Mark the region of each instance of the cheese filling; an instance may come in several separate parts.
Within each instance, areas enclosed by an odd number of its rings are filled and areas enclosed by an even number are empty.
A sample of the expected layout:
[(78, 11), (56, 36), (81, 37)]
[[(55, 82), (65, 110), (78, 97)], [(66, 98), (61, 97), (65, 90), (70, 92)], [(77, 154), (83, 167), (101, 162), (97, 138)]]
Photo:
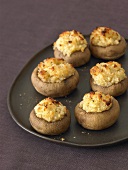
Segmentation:
[(67, 113), (67, 111), (66, 106), (62, 105), (63, 104), (51, 98), (47, 98), (41, 101), (34, 107), (34, 111), (35, 111), (37, 117), (40, 118), (41, 118), (47, 121), (48, 122), (55, 122), (60, 120), (64, 118), (64, 117)]
[(125, 75), (125, 71), (118, 62), (112, 61), (105, 63), (104, 62), (100, 63), (98, 63), (93, 67), (90, 69), (90, 73), (94, 81), (94, 84), (100, 85), (101, 86), (108, 87), (114, 84), (116, 84), (120, 82), (126, 78), (127, 78), (126, 73)]
[(112, 104), (112, 97), (110, 95), (106, 95), (100, 92), (92, 92), (85, 94), (82, 101), (80, 103), (80, 108), (81, 108), (87, 112), (102, 112), (106, 110), (109, 110), (111, 108)]
[(84, 51), (87, 46), (87, 42), (83, 35), (79, 32), (74, 30), (70, 31), (66, 31), (60, 34), (59, 37), (55, 43), (54, 41), (53, 49), (55, 50), (56, 47), (60, 52), (62, 52), (65, 57), (67, 55), (69, 58), (71, 55), (71, 54), (77, 51), (79, 51), (84, 52)]
[(59, 83), (64, 80), (75, 74), (75, 70), (72, 65), (68, 63), (62, 59), (52, 58), (47, 58), (49, 59), (45, 59), (42, 63), (41, 61), (39, 65), (38, 63), (38, 76), (43, 82), (52, 83), (57, 83), (55, 82)]
[(120, 43), (121, 39), (121, 37), (119, 33), (115, 31), (110, 28), (106, 27), (99, 27), (95, 29), (91, 34), (90, 38), (90, 42), (94, 45), (98, 46), (105, 47), (112, 45), (118, 45)]

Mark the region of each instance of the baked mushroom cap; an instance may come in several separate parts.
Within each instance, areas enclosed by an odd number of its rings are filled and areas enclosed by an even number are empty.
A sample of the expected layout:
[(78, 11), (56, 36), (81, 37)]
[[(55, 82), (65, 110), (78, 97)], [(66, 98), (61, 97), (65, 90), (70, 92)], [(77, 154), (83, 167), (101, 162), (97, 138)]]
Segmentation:
[(119, 116), (120, 111), (120, 107), (118, 101), (114, 98), (112, 98), (112, 107), (108, 110), (101, 112), (88, 112), (88, 113), (80, 107), (80, 103), (77, 104), (75, 108), (75, 115), (76, 119), (81, 126), (87, 129), (94, 130), (102, 130), (107, 128), (113, 125), (117, 120)]
[(65, 115), (63, 119), (53, 122), (48, 122), (45, 120), (41, 118), (38, 118), (35, 113), (34, 109), (33, 109), (30, 114), (29, 120), (32, 127), (38, 132), (42, 134), (49, 135), (58, 135), (62, 133), (63, 133), (68, 130), (69, 126), (70, 126), (71, 118), (69, 110), (67, 110), (67, 114)]
[(53, 45), (54, 55), (57, 58), (62, 58), (67, 62), (71, 64), (75, 67), (78, 67), (85, 64), (89, 61), (90, 57), (90, 50), (89, 50), (87, 42), (83, 35), (79, 32), (75, 30), (71, 30), (73, 31), (66, 31), (60, 34), (59, 37)]
[(98, 27), (91, 33), (90, 40), (90, 49), (93, 56), (99, 58), (107, 60), (113, 60), (117, 59), (123, 55), (124, 55), (127, 45), (126, 41), (125, 40), (119, 33), (115, 31), (110, 28), (106, 27)]
[(127, 45), (125, 40), (122, 36), (120, 43), (118, 45), (114, 45), (106, 47), (102, 47), (93, 45), (90, 43), (90, 48), (91, 52), (94, 57), (103, 59), (108, 60), (114, 60), (119, 58), (125, 54), (126, 49)]
[(79, 51), (77, 51), (71, 54), (71, 56), (63, 55), (62, 51), (61, 53), (56, 47), (54, 51), (54, 56), (57, 58), (62, 58), (67, 62), (71, 64), (75, 67), (78, 67), (83, 65), (87, 63), (88, 62), (89, 62), (91, 54), (90, 55), (90, 51), (88, 47), (87, 46), (83, 52)]
[(120, 63), (114, 61), (110, 61), (106, 63), (105, 62), (99, 63), (98, 63), (90, 69), (91, 78), (90, 79), (90, 84), (93, 91), (99, 91), (104, 93), (105, 94), (109, 94), (113, 96), (118, 96), (122, 94), (127, 90), (128, 86), (128, 78), (126, 74), (125, 75), (125, 70), (122, 68)]
[(52, 97), (62, 97), (67, 95), (73, 91), (76, 88), (79, 81), (79, 75), (77, 71), (73, 66), (62, 59), (52, 58), (48, 58), (41, 62), (39, 63), (32, 73), (31, 78), (32, 83), (34, 87), (37, 91), (45, 96)]
[(128, 78), (126, 78), (120, 82), (116, 84), (114, 84), (108, 87), (101, 86), (96, 84), (94, 84), (94, 81), (92, 77), (90, 79), (90, 84), (93, 91), (99, 91), (104, 93), (105, 94), (110, 94), (110, 95), (115, 97), (118, 96), (122, 95), (128, 88)]
[(69, 110), (60, 102), (52, 98), (48, 97), (40, 101), (34, 108), (31, 112), (29, 118), (31, 124), (34, 129), (40, 133), (48, 135), (57, 135), (66, 131), (68, 128), (70, 124), (71, 119)]
[(58, 83), (59, 82), (55, 83), (49, 83), (41, 81), (41, 80), (38, 76), (37, 74), (38, 70), (37, 66), (32, 73), (31, 78), (32, 83), (37, 92), (40, 92), (38, 93), (45, 95), (43, 96), (56, 97), (61, 97), (69, 95), (72, 91), (76, 88), (79, 81), (79, 75), (76, 69), (74, 74), (75, 75), (73, 75), (66, 79)]

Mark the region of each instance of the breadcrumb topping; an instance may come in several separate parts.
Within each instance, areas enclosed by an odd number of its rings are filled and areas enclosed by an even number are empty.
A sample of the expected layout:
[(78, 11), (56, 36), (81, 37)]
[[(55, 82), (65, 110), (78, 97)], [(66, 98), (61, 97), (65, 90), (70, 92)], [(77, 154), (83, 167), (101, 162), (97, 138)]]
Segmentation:
[(41, 118), (47, 121), (48, 122), (55, 122), (64, 118), (64, 117), (67, 113), (67, 111), (66, 106), (62, 105), (62, 103), (58, 101), (53, 99), (54, 98), (48, 98), (44, 99), (37, 104), (34, 108), (34, 110), (36, 114), (37, 117), (40, 118)]
[(102, 112), (106, 110), (109, 110), (111, 108), (112, 104), (112, 97), (110, 95), (106, 95), (100, 92), (91, 92), (86, 94), (85, 94), (82, 101), (80, 103), (80, 107), (87, 112)]
[(63, 53), (63, 55), (71, 56), (71, 54), (77, 51), (79, 51), (84, 52), (84, 51), (87, 46), (87, 42), (83, 35), (79, 32), (75, 30), (71, 30), (73, 31), (66, 31), (60, 34), (59, 37), (56, 42), (54, 42), (53, 48), (55, 51), (55, 47), (56, 48)]
[(118, 45), (120, 43), (121, 37), (119, 33), (112, 29), (107, 27), (98, 27), (91, 33), (90, 40), (91, 44), (103, 47), (106, 47), (112, 45)]
[(49, 59), (45, 59), (42, 63), (41, 61), (38, 65), (38, 77), (44, 82), (53, 83), (57, 83), (55, 82), (59, 83), (64, 80), (68, 78), (73, 75), (74, 75), (75, 71), (74, 67), (73, 66), (62, 59), (54, 58), (47, 58)]
[(93, 67), (90, 69), (90, 73), (94, 81), (94, 85), (95, 84), (102, 86), (108, 87), (114, 84), (116, 84), (120, 82), (126, 78), (127, 78), (126, 73), (125, 75), (125, 71), (118, 62), (112, 61), (110, 61), (106, 63), (102, 62), (103, 63), (98, 63)]

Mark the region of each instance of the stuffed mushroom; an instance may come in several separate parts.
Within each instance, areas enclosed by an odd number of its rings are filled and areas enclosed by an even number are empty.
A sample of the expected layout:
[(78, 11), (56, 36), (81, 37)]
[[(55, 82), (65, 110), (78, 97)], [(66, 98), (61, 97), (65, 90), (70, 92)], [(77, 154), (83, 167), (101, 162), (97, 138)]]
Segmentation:
[(102, 62), (103, 63), (98, 63), (90, 69), (90, 72), (91, 76), (90, 81), (91, 87), (93, 91), (100, 91), (106, 94), (109, 94), (113, 96), (117, 96), (121, 95), (127, 90), (128, 86), (128, 78), (125, 72), (125, 71), (118, 62), (112, 61), (110, 61), (106, 63)]
[(53, 97), (61, 97), (69, 95), (72, 91), (76, 88), (79, 81), (79, 75), (77, 71), (73, 66), (62, 59), (52, 58), (48, 58), (44, 60), (45, 61), (39, 63), (32, 73), (31, 78), (32, 83), (37, 92), (44, 95), (44, 96)]
[(58, 39), (54, 43), (53, 47), (54, 51), (54, 56), (57, 58), (62, 58), (67, 62), (71, 64), (75, 67), (78, 67), (83, 65), (87, 63), (90, 59), (90, 50), (89, 50), (87, 42), (83, 35), (79, 32), (74, 30), (70, 31), (66, 31), (60, 34)]
[(98, 28), (94, 29), (90, 36), (90, 50), (93, 56), (99, 58), (107, 60), (114, 60), (124, 55), (126, 50), (127, 44), (124, 38), (119, 33), (112, 29), (107, 27), (96, 27)]
[(113, 125), (117, 120), (119, 116), (120, 112), (120, 107), (118, 101), (113, 97), (109, 95), (106, 95), (100, 92), (92, 92), (85, 94), (82, 101), (76, 105), (75, 110), (75, 115), (76, 119), (81, 126), (87, 129), (94, 130), (102, 130), (107, 128)]
[(49, 135), (58, 135), (67, 131), (70, 125), (71, 120), (71, 116), (69, 110), (60, 102), (52, 98), (50, 98), (48, 97), (39, 102), (34, 108), (31, 112), (29, 118), (30, 123), (33, 128), (38, 132), (42, 134)]

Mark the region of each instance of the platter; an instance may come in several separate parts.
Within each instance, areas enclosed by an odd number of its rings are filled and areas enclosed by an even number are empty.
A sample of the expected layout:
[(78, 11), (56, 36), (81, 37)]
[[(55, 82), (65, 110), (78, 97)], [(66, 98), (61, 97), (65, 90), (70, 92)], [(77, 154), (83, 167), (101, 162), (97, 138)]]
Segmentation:
[[(35, 91), (34, 87), (32, 86), (31, 79), (31, 74), (33, 70), (37, 65), (40, 62), (47, 58), (53, 57), (53, 50), (52, 45), (50, 45), (45, 48), (32, 57), (28, 63), (24, 67), (20, 73), (16, 78), (10, 88), (7, 99), (8, 108), (11, 115), (14, 121), (22, 128), (26, 131), (36, 136), (48, 141), (75, 146), (86, 147), (93, 147), (109, 145), (117, 143), (128, 139), (128, 90), (122, 95), (116, 98), (120, 105), (121, 110), (119, 118), (117, 122), (111, 127), (107, 129), (99, 131), (94, 131), (85, 129), (80, 126), (75, 119), (74, 114), (74, 109), (77, 103), (81, 101), (85, 93), (90, 92), (91, 90), (89, 82), (90, 76), (89, 71), (92, 66), (99, 62), (103, 62), (103, 60), (97, 59), (92, 56), (89, 63), (81, 67), (77, 68), (80, 76), (80, 81), (76, 90), (75, 90), (68, 96), (60, 98), (55, 98), (67, 106), (71, 113), (71, 123), (70, 127), (67, 132), (57, 136), (48, 136), (40, 134), (34, 130), (31, 126), (29, 122), (29, 115), (34, 106), (41, 100), (46, 97)], [(126, 52), (119, 60), (115, 60), (122, 64), (122, 66), (125, 70), (128, 76), (128, 48)], [(89, 40), (89, 36), (85, 36), (86, 39)]]

